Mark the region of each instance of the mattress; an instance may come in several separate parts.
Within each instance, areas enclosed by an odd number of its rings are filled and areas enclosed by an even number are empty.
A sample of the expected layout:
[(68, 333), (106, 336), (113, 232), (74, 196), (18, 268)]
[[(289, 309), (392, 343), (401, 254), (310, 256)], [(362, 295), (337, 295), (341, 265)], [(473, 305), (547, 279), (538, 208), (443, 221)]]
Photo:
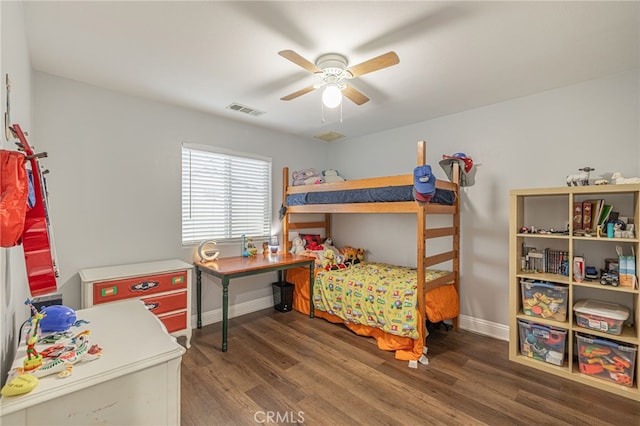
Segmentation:
[[(336, 204), (359, 203), (390, 202), (415, 201), (413, 189), (414, 185), (406, 185), (402, 186), (392, 186), (376, 188), (358, 189), (335, 191), (312, 192), (295, 194), (288, 195), (286, 200), (287, 206), (295, 206), (313, 204)], [(430, 202), (439, 204), (452, 205), (455, 201), (455, 192), (447, 190), (436, 189), (436, 193)]]

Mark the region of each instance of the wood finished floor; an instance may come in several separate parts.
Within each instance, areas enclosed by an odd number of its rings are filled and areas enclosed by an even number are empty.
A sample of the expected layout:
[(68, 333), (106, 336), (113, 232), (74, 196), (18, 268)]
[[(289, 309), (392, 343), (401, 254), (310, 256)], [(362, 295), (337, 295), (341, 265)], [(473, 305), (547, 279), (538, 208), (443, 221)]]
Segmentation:
[(640, 425), (640, 403), (510, 362), (506, 342), (464, 331), (434, 331), (428, 339), (430, 365), (411, 370), (404, 361), (396, 361), (392, 353), (377, 349), (374, 339), (356, 335), (341, 325), (332, 324), (322, 319), (311, 319), (295, 311), (283, 313), (268, 309), (229, 320), (228, 352), (221, 353), (221, 325), (217, 323), (194, 331), (192, 346), (183, 357), (181, 388), (181, 418), (183, 426), (275, 424), (344, 425)]

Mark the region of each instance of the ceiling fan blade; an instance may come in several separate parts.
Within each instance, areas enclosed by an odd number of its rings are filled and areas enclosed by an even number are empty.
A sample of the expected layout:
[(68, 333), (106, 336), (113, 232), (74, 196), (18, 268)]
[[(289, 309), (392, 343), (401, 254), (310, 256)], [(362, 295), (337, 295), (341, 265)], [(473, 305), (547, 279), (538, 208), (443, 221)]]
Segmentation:
[(278, 52), (279, 55), (292, 62), (307, 70), (312, 73), (321, 72), (323, 71), (314, 64), (306, 59), (295, 52), (291, 50), (285, 50)]
[(369, 101), (369, 98), (357, 90), (352, 87), (353, 86), (346, 85), (346, 87), (342, 90), (342, 94), (356, 104), (361, 105)]
[(296, 98), (312, 91), (316, 89), (313, 85), (304, 88), (281, 98), (279, 99), (286, 101), (288, 101)]
[(364, 62), (360, 64), (350, 67), (346, 70), (352, 74), (353, 78), (375, 71), (389, 67), (395, 65), (399, 63), (399, 59), (396, 53), (392, 51), (371, 59)]

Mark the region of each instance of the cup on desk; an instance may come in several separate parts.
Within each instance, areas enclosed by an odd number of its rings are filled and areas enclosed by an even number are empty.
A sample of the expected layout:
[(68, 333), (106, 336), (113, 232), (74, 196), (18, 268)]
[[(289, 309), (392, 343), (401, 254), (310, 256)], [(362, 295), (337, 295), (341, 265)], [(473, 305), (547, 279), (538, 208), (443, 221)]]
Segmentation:
[(269, 249), (270, 253), (274, 254), (278, 252), (279, 246), (279, 241), (277, 236), (271, 236), (269, 240)]

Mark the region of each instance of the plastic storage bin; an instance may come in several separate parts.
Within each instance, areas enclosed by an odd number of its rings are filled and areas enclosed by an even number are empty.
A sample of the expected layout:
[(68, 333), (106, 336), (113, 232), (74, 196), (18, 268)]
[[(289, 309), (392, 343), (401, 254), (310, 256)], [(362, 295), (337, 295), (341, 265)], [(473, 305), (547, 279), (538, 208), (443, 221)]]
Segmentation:
[(287, 312), (292, 310), (293, 296), (294, 289), (294, 285), (287, 282), (282, 281), (273, 283), (274, 307), (277, 310), (281, 312)]
[(590, 329), (595, 330), (614, 335), (620, 335), (623, 329), (623, 324), (629, 316), (629, 309), (622, 305), (592, 300), (582, 300), (575, 303), (574, 310), (576, 317), (576, 322), (579, 326)]
[(550, 327), (519, 320), (518, 322), (520, 341), (520, 348), (523, 355), (549, 363), (560, 366), (564, 364), (565, 349), (567, 330)]
[(568, 286), (539, 281), (525, 280), (521, 280), (521, 284), (523, 311), (526, 315), (540, 318), (551, 319), (562, 322), (566, 321), (567, 315)]
[(576, 334), (578, 350), (578, 357), (580, 372), (595, 377), (629, 387), (633, 386), (637, 346), (627, 346), (605, 339), (596, 338)]

